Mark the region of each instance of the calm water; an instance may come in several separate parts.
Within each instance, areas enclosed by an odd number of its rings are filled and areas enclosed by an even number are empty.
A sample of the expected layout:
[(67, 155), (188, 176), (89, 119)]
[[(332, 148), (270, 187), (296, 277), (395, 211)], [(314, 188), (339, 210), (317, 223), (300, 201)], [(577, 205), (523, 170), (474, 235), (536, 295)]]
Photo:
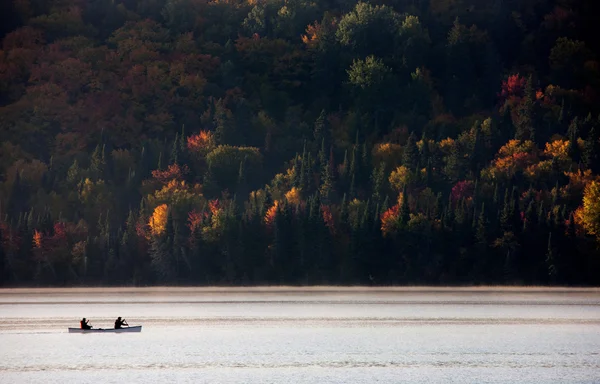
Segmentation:
[[(541, 383), (600, 383), (600, 290), (436, 289), (231, 289), (127, 289), (0, 290), (0, 383), (334, 383)], [(140, 324), (144, 327), (140, 334), (67, 334), (67, 326), (76, 326), (83, 315), (96, 327), (109, 327), (117, 316), (124, 316), (131, 325)]]

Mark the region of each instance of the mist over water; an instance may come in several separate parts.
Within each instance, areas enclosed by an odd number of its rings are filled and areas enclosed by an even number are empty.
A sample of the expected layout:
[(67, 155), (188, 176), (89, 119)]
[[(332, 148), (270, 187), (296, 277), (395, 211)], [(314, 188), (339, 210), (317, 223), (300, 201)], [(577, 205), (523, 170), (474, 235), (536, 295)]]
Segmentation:
[[(235, 289), (205, 288), (140, 288), (21, 290), (0, 290), (0, 383), (165, 383), (374, 383), (600, 383), (600, 290), (474, 288), (470, 289), (425, 289), (421, 288), (375, 289), (322, 287), (318, 288), (239, 288)], [(84, 315), (96, 327), (110, 327), (117, 316), (123, 316), (132, 325), (144, 325), (140, 334), (67, 334), (67, 326), (75, 327)]]

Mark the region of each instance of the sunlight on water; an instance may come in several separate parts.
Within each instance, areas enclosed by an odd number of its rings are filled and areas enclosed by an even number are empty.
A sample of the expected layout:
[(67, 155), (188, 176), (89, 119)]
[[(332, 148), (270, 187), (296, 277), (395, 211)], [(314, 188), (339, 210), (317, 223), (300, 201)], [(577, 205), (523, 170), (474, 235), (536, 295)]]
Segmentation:
[[(600, 291), (596, 290), (438, 289), (230, 289), (127, 289), (100, 290), (0, 290), (0, 383), (165, 383), (373, 383), (596, 383), (600, 382)], [(140, 324), (145, 326), (140, 334), (67, 334), (67, 327), (76, 326), (83, 315), (96, 327), (109, 327), (117, 316), (124, 316), (131, 325)]]

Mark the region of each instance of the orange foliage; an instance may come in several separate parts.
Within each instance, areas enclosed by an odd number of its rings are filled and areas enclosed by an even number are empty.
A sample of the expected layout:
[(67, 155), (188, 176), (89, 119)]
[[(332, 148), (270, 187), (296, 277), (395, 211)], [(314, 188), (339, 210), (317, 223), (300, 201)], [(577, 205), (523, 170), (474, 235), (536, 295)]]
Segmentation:
[(381, 219), (381, 230), (384, 237), (388, 236), (395, 232), (398, 228), (399, 214), (399, 205), (395, 205), (390, 208), (382, 214)]
[(285, 194), (286, 199), (288, 203), (294, 206), (298, 205), (300, 202), (301, 198), (299, 189), (295, 187), (292, 188), (292, 189)]
[(34, 230), (33, 238), (33, 242), (34, 248), (39, 249), (41, 249), (43, 244), (43, 237), (42, 233), (37, 230)]
[(220, 208), (220, 204), (218, 199), (213, 200), (209, 201), (209, 208), (212, 215), (217, 215), (219, 212)]
[(212, 132), (203, 130), (196, 134), (188, 137), (187, 142), (187, 148), (192, 152), (206, 152), (210, 150), (214, 145), (214, 136)]
[(578, 170), (575, 172), (564, 172), (565, 176), (569, 177), (570, 181), (569, 184), (578, 189), (583, 190), (590, 182), (598, 180), (598, 176), (593, 175), (590, 169), (584, 171)]
[(148, 224), (152, 235), (156, 236), (160, 235), (165, 232), (168, 214), (168, 208), (167, 204), (163, 204), (156, 207), (150, 219)]
[(274, 222), (275, 218), (277, 214), (277, 211), (279, 207), (279, 201), (275, 201), (273, 205), (266, 212), (264, 220), (267, 227), (271, 228)]
[(331, 233), (335, 233), (335, 227), (332, 213), (331, 208), (327, 205), (323, 205), (321, 208), (323, 220), (326, 226), (327, 226)]
[(505, 177), (512, 177), (518, 170), (527, 171), (530, 173), (534, 172), (534, 169), (527, 169), (537, 161), (537, 155), (535, 151), (535, 145), (530, 141), (511, 140), (501, 148), (498, 153), (497, 159), (493, 161), (491, 167), (483, 171), (483, 173), (495, 178), (501, 175)]
[(181, 181), (185, 175), (189, 172), (189, 168), (185, 165), (181, 167), (177, 164), (168, 165), (168, 169), (164, 171), (156, 170), (152, 171), (152, 175), (155, 179), (164, 184), (169, 184), (174, 180)]
[(513, 139), (508, 142), (502, 147), (500, 149), (498, 153), (501, 156), (510, 156), (517, 153), (531, 152), (535, 147), (532, 141), (528, 140), (524, 141), (523, 142), (519, 140)]
[(316, 22), (313, 24), (311, 24), (307, 26), (306, 30), (306, 34), (301, 36), (303, 43), (307, 45), (307, 46), (311, 48), (315, 46), (318, 42), (319, 36), (320, 31), (321, 33), (321, 28), (320, 23)]
[(569, 158), (568, 151), (569, 141), (565, 140), (556, 140), (550, 143), (546, 143), (544, 153), (544, 155), (561, 160), (566, 160)]

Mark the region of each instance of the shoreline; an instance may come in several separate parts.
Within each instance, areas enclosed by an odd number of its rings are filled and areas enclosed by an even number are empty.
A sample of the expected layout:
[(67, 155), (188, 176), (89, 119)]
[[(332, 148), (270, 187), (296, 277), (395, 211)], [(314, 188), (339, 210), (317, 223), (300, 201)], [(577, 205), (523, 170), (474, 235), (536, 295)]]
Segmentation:
[(119, 287), (115, 286), (102, 287), (98, 286), (80, 287), (28, 287), (0, 288), (0, 294), (11, 294), (90, 293), (94, 292), (113, 293), (185, 293), (189, 292), (204, 293), (310, 293), (411, 293), (417, 292), (432, 293), (450, 293), (463, 292), (484, 293), (488, 292), (493, 293), (559, 293), (563, 292), (568, 293), (576, 292), (587, 293), (600, 293), (600, 287), (536, 286), (455, 286), (384, 286), (378, 287), (364, 286), (283, 286), (232, 286), (228, 287), (218, 286), (149, 286), (143, 287), (123, 286)]

